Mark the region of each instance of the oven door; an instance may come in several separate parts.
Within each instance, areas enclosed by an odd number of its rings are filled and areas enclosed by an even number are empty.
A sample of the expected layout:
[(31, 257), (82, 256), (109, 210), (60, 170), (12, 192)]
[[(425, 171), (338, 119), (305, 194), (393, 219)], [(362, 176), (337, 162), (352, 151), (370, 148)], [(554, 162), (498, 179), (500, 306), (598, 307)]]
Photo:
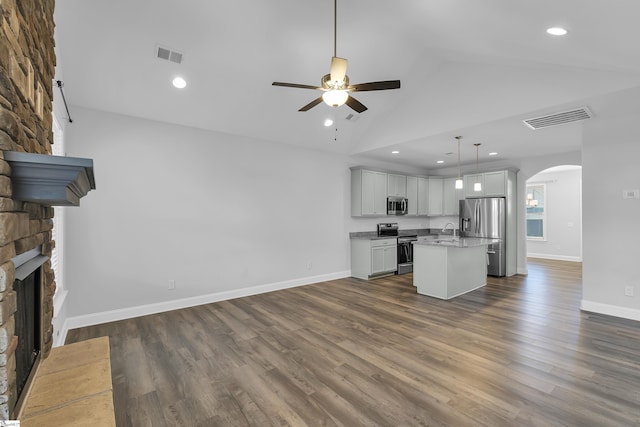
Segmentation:
[(408, 273), (413, 271), (413, 242), (418, 239), (404, 239), (400, 238), (402, 239), (398, 239), (397, 252), (397, 259), (398, 265), (397, 274), (403, 274)]

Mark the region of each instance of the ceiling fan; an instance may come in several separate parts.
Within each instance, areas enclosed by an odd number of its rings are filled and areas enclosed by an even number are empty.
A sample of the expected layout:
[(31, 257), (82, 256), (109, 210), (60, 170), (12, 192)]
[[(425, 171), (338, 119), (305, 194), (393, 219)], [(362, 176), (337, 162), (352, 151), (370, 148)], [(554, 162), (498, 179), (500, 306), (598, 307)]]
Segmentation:
[(350, 85), (348, 76), (346, 75), (347, 67), (347, 59), (337, 57), (336, 51), (337, 41), (337, 0), (334, 0), (334, 54), (331, 61), (330, 73), (322, 77), (321, 82), (321, 86), (315, 86), (299, 84), (279, 82), (273, 82), (272, 85), (277, 86), (289, 87), (324, 91), (323, 95), (315, 99), (298, 110), (302, 112), (307, 111), (319, 104), (323, 101), (327, 104), (333, 107), (338, 107), (346, 103), (351, 108), (359, 113), (365, 112), (368, 108), (349, 94), (353, 92), (376, 91), (383, 90), (396, 89), (400, 88), (400, 80), (394, 80), (363, 83)]

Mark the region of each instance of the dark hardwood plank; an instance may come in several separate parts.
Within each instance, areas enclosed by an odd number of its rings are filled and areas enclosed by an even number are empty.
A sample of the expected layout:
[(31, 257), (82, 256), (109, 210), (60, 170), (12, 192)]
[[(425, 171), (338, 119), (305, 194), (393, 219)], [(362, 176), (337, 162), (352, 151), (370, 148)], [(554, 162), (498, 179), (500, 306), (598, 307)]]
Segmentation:
[(117, 426), (438, 426), (640, 426), (640, 323), (581, 311), (581, 263), (529, 259), (530, 275), (488, 279), (487, 286), (447, 302), (416, 294), (411, 274), (366, 281), (348, 278), (70, 331), (67, 343), (109, 335)]

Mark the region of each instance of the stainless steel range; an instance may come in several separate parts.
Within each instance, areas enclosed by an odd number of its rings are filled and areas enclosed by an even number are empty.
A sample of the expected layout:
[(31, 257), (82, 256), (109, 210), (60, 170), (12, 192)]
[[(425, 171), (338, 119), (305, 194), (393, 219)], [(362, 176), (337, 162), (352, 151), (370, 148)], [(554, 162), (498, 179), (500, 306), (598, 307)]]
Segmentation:
[(381, 223), (377, 225), (378, 236), (397, 236), (397, 274), (405, 274), (413, 271), (413, 242), (417, 241), (417, 235), (407, 235), (399, 236), (398, 227), (398, 223)]

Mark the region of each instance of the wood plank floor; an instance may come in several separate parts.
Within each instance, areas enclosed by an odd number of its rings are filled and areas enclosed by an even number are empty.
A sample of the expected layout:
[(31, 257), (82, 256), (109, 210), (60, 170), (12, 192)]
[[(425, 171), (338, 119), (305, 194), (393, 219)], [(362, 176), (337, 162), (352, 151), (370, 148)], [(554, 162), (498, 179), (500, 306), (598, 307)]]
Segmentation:
[(493, 426), (640, 426), (640, 323), (581, 311), (581, 264), (530, 259), (530, 275), (499, 279), (490, 277), (488, 286), (447, 302), (416, 294), (410, 274), (374, 280), (344, 279), (69, 331), (67, 343), (105, 335), (109, 335), (117, 426)]

